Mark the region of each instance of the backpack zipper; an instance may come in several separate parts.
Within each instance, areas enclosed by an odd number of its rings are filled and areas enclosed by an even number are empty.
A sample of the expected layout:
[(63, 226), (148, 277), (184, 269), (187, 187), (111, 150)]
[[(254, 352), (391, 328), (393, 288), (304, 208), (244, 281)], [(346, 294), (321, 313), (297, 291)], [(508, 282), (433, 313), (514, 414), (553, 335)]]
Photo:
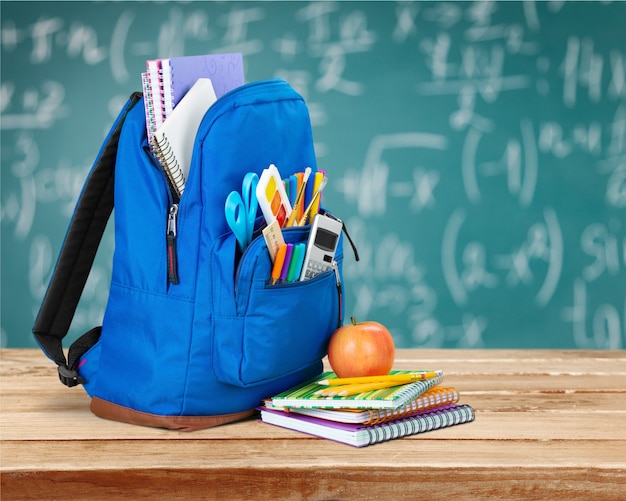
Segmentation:
[(146, 148), (146, 150), (154, 161), (165, 181), (169, 204), (166, 227), (166, 258), (168, 282), (172, 284), (179, 284), (179, 279), (177, 265), (177, 252), (176, 248), (178, 211), (180, 199), (170, 181), (165, 171), (164, 167), (153, 153), (150, 148)]
[(342, 318), (343, 296), (343, 289), (337, 261), (333, 259), (332, 264), (332, 268), (334, 272), (336, 280), (336, 285), (338, 293), (338, 309), (337, 330), (342, 326)]
[(178, 284), (179, 280), (177, 268), (177, 255), (176, 248), (177, 224), (178, 204), (174, 203), (169, 208), (166, 234), (167, 252), (167, 259), (168, 279), (171, 284)]

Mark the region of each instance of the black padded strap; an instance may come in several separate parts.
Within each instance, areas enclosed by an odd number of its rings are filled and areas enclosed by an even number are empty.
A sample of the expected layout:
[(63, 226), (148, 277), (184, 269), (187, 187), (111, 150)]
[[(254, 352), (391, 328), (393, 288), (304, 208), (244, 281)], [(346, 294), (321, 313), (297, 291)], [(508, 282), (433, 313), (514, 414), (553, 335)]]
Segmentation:
[[(75, 370), (74, 364), (80, 357), (99, 337), (99, 328), (93, 329), (84, 335), (71, 346), (69, 355), (70, 363), (66, 362), (61, 340), (66, 336), (73, 318), (114, 205), (114, 173), (119, 139), (123, 123), (128, 112), (141, 98), (141, 93), (134, 93), (120, 114), (87, 179), (79, 199), (49, 285), (33, 328), (33, 334), (47, 356), (57, 363), (62, 380)], [(74, 384), (81, 383), (77, 380)]]

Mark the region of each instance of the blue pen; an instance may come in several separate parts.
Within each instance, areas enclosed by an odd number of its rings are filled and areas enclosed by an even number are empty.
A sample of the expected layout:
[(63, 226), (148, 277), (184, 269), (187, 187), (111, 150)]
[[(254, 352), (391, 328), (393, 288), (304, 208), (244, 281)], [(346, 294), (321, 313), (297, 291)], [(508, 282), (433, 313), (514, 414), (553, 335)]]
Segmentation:
[(297, 176), (294, 174), (289, 177), (289, 196), (292, 207), (295, 202), (297, 196), (298, 188), (298, 180)]
[(287, 247), (285, 255), (284, 263), (281, 271), (280, 278), (280, 282), (284, 282), (287, 278), (288, 273), (294, 248), (293, 244), (287, 244)]
[(315, 173), (311, 173), (310, 177), (306, 185), (305, 192), (305, 196), (302, 205), (303, 209), (304, 208), (308, 207), (312, 200), (314, 195)]

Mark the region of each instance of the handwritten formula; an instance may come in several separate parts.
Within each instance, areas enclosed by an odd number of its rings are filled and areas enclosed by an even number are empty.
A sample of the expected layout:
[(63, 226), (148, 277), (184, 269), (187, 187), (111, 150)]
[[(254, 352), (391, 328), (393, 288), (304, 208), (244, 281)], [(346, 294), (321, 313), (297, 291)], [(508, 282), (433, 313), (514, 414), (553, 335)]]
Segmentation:
[[(305, 2), (13, 3), (4, 4), (1, 25), (2, 74), (0, 111), (2, 142), (2, 346), (34, 346), (30, 330), (44, 294), (78, 194), (107, 131), (127, 97), (141, 86), (140, 74), (149, 58), (231, 51), (243, 52), (247, 81), (282, 77), (303, 95), (309, 106), (319, 166), (330, 174), (323, 202), (345, 221), (362, 258), (357, 264), (346, 247), (344, 262), (346, 316), (383, 322), (392, 332), (398, 347), (624, 348), (626, 341), (626, 36), (623, 31), (626, 5), (620, 2), (401, 2)], [(109, 228), (99, 252), (71, 330), (72, 339), (101, 322), (107, 298), (114, 241)]]

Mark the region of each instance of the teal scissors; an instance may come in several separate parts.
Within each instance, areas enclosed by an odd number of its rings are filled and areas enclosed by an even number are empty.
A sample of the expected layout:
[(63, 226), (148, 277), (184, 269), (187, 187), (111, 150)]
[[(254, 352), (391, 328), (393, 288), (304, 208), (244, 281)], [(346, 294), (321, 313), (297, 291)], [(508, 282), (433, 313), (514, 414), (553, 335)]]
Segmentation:
[(234, 234), (242, 252), (251, 243), (258, 206), (258, 200), (256, 196), (256, 189), (259, 179), (256, 173), (249, 172), (245, 176), (242, 183), (242, 189), (241, 194), (234, 190), (227, 196), (225, 204), (225, 214), (227, 222)]

